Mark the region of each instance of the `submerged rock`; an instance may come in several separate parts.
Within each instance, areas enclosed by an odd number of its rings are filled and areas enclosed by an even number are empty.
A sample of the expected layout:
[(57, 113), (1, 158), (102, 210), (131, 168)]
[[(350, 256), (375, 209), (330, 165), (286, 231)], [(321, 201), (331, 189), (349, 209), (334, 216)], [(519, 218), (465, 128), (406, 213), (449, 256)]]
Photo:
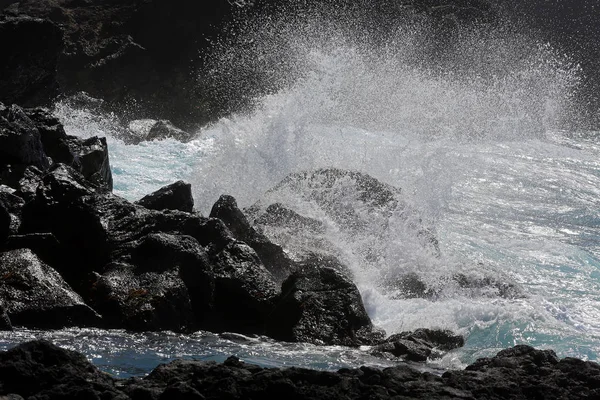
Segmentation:
[[(268, 192), (257, 202), (245, 211), (256, 228), (272, 241), (281, 245), (294, 259), (301, 260), (313, 253), (343, 257), (344, 252), (350, 251), (366, 263), (377, 263), (378, 251), (382, 243), (406, 243), (402, 250), (406, 248), (425, 252), (434, 257), (439, 256), (439, 246), (433, 231), (424, 225), (417, 211), (404, 201), (402, 191), (361, 172), (332, 168), (326, 168), (290, 174)], [(347, 248), (342, 248), (340, 243), (346, 244)]]
[(194, 202), (190, 184), (180, 180), (172, 184), (165, 186), (135, 202), (135, 204), (138, 204), (146, 208), (156, 210), (176, 210), (188, 212), (192, 212), (193, 210)]
[(28, 248), (0, 253), (0, 296), (14, 325), (32, 328), (53, 329), (72, 326), (97, 326), (100, 318), (92, 309), (85, 304), (80, 296), (73, 291), (57, 272), (42, 262)]

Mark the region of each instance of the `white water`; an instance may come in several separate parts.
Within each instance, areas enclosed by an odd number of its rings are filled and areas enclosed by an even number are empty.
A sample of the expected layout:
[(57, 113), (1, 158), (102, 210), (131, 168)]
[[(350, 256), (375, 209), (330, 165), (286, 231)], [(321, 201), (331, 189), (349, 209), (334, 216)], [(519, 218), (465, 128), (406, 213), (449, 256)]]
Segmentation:
[[(58, 103), (57, 111), (70, 135), (108, 135), (116, 193), (133, 200), (179, 178), (192, 182), (197, 208), (206, 214), (221, 193), (232, 194), (243, 208), (251, 205), (289, 173), (328, 166), (358, 170), (403, 190), (404, 198), (436, 232), (442, 254), (438, 257), (411, 242), (401, 220), (392, 217), (381, 241), (367, 235), (346, 235), (341, 227), (328, 224), (327, 237), (351, 268), (373, 322), (390, 333), (425, 327), (450, 329), (467, 337), (466, 346), (445, 356), (438, 365), (456, 368), (519, 342), (556, 350), (559, 355), (597, 360), (600, 353), (600, 244), (598, 211), (600, 204), (600, 133), (560, 130), (572, 111), (571, 94), (577, 83), (577, 67), (546, 45), (513, 32), (466, 32), (453, 52), (453, 64), (424, 67), (422, 49), (429, 39), (425, 26), (402, 27), (377, 48), (368, 48), (332, 27), (325, 33), (307, 21), (294, 29), (266, 26), (252, 38), (258, 45), (225, 53), (220, 67), (232, 74), (244, 65), (276, 68), (273, 60), (286, 53), (284, 69), (273, 75), (282, 83), (277, 91), (258, 97), (251, 112), (234, 114), (200, 131), (196, 140), (185, 144), (172, 140), (126, 145), (118, 139), (121, 127), (115, 119)], [(435, 299), (392, 299), (381, 283), (405, 272), (415, 272), (426, 282), (440, 291)], [(488, 276), (518, 285), (526, 297), (506, 300), (492, 291), (464, 291), (445, 279), (459, 272), (472, 277)], [(360, 251), (366, 242), (378, 256), (374, 260)], [(310, 217), (310, 208), (300, 210)], [(464, 65), (460, 72), (452, 66)], [(264, 357), (275, 357), (265, 350)]]

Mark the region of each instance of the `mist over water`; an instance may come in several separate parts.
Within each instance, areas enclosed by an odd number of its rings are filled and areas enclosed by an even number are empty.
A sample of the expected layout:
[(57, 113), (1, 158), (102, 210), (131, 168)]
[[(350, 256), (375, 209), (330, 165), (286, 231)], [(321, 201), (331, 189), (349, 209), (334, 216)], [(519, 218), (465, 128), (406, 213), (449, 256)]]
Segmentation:
[[(126, 145), (119, 138), (120, 123), (103, 114), (91, 122), (89, 110), (76, 109), (65, 103), (56, 106), (69, 134), (85, 135), (108, 134), (116, 193), (133, 200), (179, 178), (192, 182), (197, 209), (206, 215), (221, 193), (233, 195), (241, 207), (250, 207), (289, 174), (319, 168), (339, 168), (362, 172), (401, 190), (401, 199), (439, 239), (439, 253), (421, 244), (399, 210), (382, 219), (364, 212), (365, 228), (359, 235), (321, 213), (314, 203), (286, 196), (284, 200), (302, 215), (323, 220), (325, 228), (321, 238), (331, 244), (333, 253), (349, 266), (374, 323), (392, 333), (424, 327), (450, 329), (467, 337), (466, 347), (450, 353), (438, 363), (445, 367), (458, 367), (518, 343), (554, 349), (561, 355), (597, 360), (600, 349), (600, 265), (599, 209), (600, 175), (598, 133), (571, 131), (569, 125), (577, 106), (572, 99), (580, 78), (577, 63), (519, 29), (501, 24), (441, 30), (425, 18), (408, 19), (394, 29), (371, 30), (338, 14), (334, 22), (320, 13), (249, 21), (245, 29), (232, 40), (216, 44), (212, 71), (202, 78), (217, 81), (215, 96), (238, 96), (242, 109), (200, 130), (196, 139), (186, 144), (168, 140)], [(436, 293), (428, 298), (403, 298), (387, 284), (409, 273), (415, 274)], [(517, 289), (519, 296), (502, 296), (497, 286), (463, 288), (451, 278), (459, 275), (508, 284)], [(305, 243), (281, 243), (291, 249)]]

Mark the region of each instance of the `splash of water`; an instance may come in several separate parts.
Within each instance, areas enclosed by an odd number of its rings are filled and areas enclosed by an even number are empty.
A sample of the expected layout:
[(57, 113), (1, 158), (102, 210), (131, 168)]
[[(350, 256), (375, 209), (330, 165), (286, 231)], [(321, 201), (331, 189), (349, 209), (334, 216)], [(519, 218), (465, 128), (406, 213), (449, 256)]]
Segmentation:
[[(409, 240), (414, 231), (392, 213), (383, 232), (376, 220), (362, 235), (348, 235), (339, 225), (328, 224), (324, 235), (351, 269), (372, 319), (390, 333), (421, 327), (448, 328), (467, 336), (467, 347), (442, 359), (443, 366), (459, 366), (518, 342), (553, 347), (561, 354), (597, 359), (600, 315), (600, 249), (597, 221), (600, 149), (594, 136), (555, 131), (569, 122), (573, 110), (572, 95), (578, 82), (578, 66), (549, 46), (510, 26), (457, 29), (442, 47), (432, 24), (425, 19), (408, 20), (373, 37), (339, 14), (334, 22), (319, 14), (299, 18), (259, 19), (233, 41), (219, 45), (210, 78), (229, 90), (216, 95), (243, 95), (239, 103), (249, 107), (202, 129), (197, 139), (187, 144), (166, 141), (127, 146), (115, 138), (109, 141), (118, 193), (134, 199), (178, 178), (192, 181), (197, 208), (206, 213), (222, 193), (233, 194), (243, 208), (253, 204), (290, 173), (330, 167), (364, 172), (387, 184), (402, 189), (402, 201), (418, 212), (425, 226), (432, 226), (439, 240), (442, 253), (438, 256)], [(431, 298), (397, 298), (382, 283), (412, 272), (436, 292)], [(501, 297), (496, 288), (465, 290), (452, 276), (512, 283), (522, 288), (524, 297)], [(69, 133), (94, 134), (96, 125), (68, 107), (60, 109)], [(298, 202), (294, 205), (300, 214), (311, 216), (311, 205)], [(361, 249), (367, 248), (378, 257), (368, 257)], [(101, 127), (111, 137), (111, 128)]]

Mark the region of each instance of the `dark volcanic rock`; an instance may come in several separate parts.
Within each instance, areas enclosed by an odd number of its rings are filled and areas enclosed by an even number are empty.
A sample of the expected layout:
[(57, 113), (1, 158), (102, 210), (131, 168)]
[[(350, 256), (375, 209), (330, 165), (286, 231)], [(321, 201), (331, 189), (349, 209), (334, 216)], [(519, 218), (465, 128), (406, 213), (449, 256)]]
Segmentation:
[(67, 326), (98, 326), (99, 316), (83, 302), (80, 296), (75, 293), (57, 272), (42, 262), (28, 248), (0, 253), (0, 296), (14, 325), (36, 328), (61, 328)]
[[(437, 240), (431, 229), (425, 226), (418, 212), (405, 201), (401, 190), (360, 172), (333, 168), (326, 168), (290, 174), (274, 187), (266, 192), (260, 200), (245, 210), (256, 229), (274, 242), (281, 244), (294, 260), (301, 260), (315, 253), (344, 259), (344, 254), (349, 251), (364, 264), (378, 263), (377, 256), (381, 243), (395, 242), (410, 243), (410, 247), (435, 256), (440, 254)], [(339, 246), (341, 242), (348, 246)]]
[(49, 265), (58, 265), (61, 261), (62, 257), (56, 254), (59, 248), (60, 250), (60, 244), (52, 233), (32, 233), (31, 234), (17, 235), (12, 235), (7, 238), (5, 249), (7, 250), (24, 249), (29, 249), (39, 257), (43, 261)]
[(244, 333), (263, 333), (276, 296), (278, 291), (273, 277), (263, 265), (254, 250), (244, 243), (236, 241), (232, 241), (212, 258), (214, 265), (215, 288), (214, 307), (215, 316), (210, 330), (221, 331), (230, 331)]
[(135, 331), (158, 331), (162, 330), (183, 331), (190, 331), (194, 324), (194, 315), (188, 291), (177, 269), (171, 269), (160, 272), (143, 272), (129, 265), (116, 263), (107, 266), (105, 273), (92, 283), (91, 301), (98, 311), (106, 316), (106, 326), (114, 328), (123, 328)]
[(464, 346), (464, 338), (446, 330), (419, 329), (413, 332), (405, 332), (393, 335), (388, 338), (381, 344), (374, 348), (374, 354), (383, 353), (388, 353), (396, 357), (400, 357), (412, 361), (425, 361), (429, 358), (434, 358), (439, 357), (446, 351)]
[(11, 394), (33, 399), (160, 399), (174, 398), (238, 400), (272, 398), (311, 399), (433, 399), (496, 400), (507, 399), (594, 399), (600, 394), (600, 365), (567, 357), (560, 361), (551, 350), (536, 350), (527, 346), (519, 346), (501, 351), (496, 357), (480, 359), (462, 371), (449, 371), (440, 377), (427, 372), (423, 373), (404, 365), (381, 369), (363, 367), (356, 369), (342, 369), (336, 372), (311, 370), (302, 368), (266, 368), (242, 362), (235, 357), (230, 357), (223, 363), (178, 360), (159, 366), (143, 379), (116, 380), (99, 371), (80, 354), (59, 348), (47, 342), (37, 341), (23, 344), (0, 354), (0, 396)]
[(297, 265), (291, 260), (280, 246), (272, 242), (264, 235), (252, 227), (245, 215), (238, 207), (236, 201), (232, 196), (222, 195), (214, 205), (211, 210), (210, 217), (221, 219), (227, 226), (235, 238), (246, 243), (255, 250), (266, 268), (270, 271), (280, 284), (290, 273), (297, 269)]
[(194, 202), (191, 190), (191, 185), (182, 181), (178, 181), (166, 186), (144, 197), (136, 202), (135, 203), (149, 209), (158, 210), (178, 210), (188, 212), (192, 212), (193, 210)]
[(57, 399), (96, 399), (100, 398), (115, 399), (120, 392), (114, 386), (114, 379), (108, 375), (99, 371), (87, 361), (84, 356), (73, 351), (62, 349), (46, 341), (36, 341), (23, 344), (5, 352), (0, 353), (0, 395), (17, 394), (27, 398), (34, 395), (38, 398)]
[(113, 185), (112, 173), (110, 167), (107, 143), (105, 137), (92, 137), (84, 140), (72, 137), (69, 137), (69, 146), (75, 153), (77, 158), (77, 162), (80, 166), (78, 170), (88, 180), (95, 183), (100, 186), (104, 186), (110, 191), (112, 191)]
[(0, 158), (2, 164), (32, 165), (42, 169), (47, 169), (50, 164), (44, 152), (39, 131), (37, 129), (34, 122), (29, 118), (23, 109), (13, 104), (11, 107), (5, 108), (0, 105)]
[(13, 18), (4, 18), (0, 17), (0, 54), (2, 54), (2, 63), (0, 63), (0, 101), (9, 104), (16, 103), (26, 107), (48, 105), (58, 93), (57, 68), (58, 59), (63, 49), (63, 35), (58, 26), (49, 21), (25, 17)]
[(381, 332), (374, 332), (371, 321), (366, 312), (359, 291), (353, 283), (335, 270), (330, 268), (323, 268), (312, 265), (294, 273), (283, 283), (280, 297), (271, 316), (267, 334), (277, 339), (294, 342), (308, 342), (318, 344), (355, 346), (374, 342), (381, 338)]

